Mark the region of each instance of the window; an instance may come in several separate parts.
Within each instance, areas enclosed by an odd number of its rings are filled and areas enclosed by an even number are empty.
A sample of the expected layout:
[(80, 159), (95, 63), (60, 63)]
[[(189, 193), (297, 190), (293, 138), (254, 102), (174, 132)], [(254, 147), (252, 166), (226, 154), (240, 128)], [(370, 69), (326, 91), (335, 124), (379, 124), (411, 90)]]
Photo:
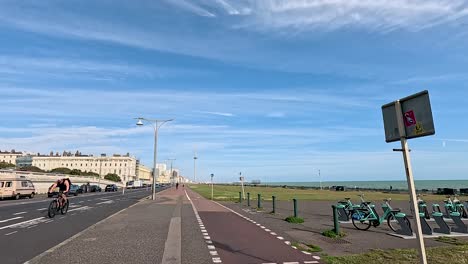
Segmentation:
[(121, 169), (119, 169), (119, 174), (121, 174)]
[(5, 183), (5, 187), (8, 187), (6, 188), (11, 187), (12, 187), (12, 182), (10, 181)]
[(81, 162), (80, 167), (82, 167), (83, 166)]
[(22, 187), (28, 187), (28, 183), (26, 181), (22, 181), (21, 184)]
[(0, 182), (0, 187), (1, 189), (4, 185), (4, 182)]
[(26, 182), (28, 183), (28, 187), (34, 187), (33, 183), (30, 181)]

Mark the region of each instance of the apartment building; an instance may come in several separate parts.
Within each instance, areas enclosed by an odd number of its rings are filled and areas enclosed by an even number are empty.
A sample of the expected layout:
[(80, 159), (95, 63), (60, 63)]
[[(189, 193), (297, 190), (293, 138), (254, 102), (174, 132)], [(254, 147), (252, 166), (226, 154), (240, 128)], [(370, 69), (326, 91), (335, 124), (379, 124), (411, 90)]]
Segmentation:
[(50, 155), (32, 156), (32, 165), (46, 171), (49, 171), (56, 168), (62, 168), (77, 169), (82, 171), (93, 172), (98, 174), (102, 177), (109, 173), (113, 173), (119, 175), (124, 182), (136, 179), (136, 159), (128, 155), (119, 155), (115, 154), (109, 157), (103, 154), (99, 157), (97, 157), (90, 155), (82, 155), (79, 153), (73, 155), (69, 154), (58, 156), (60, 155)]
[(139, 180), (148, 181), (152, 181), (152, 168), (147, 167), (142, 164), (137, 160), (136, 169), (136, 178)]
[(0, 162), (3, 162), (12, 164), (16, 164), (16, 158), (24, 154), (21, 152), (16, 152), (14, 149), (10, 151), (1, 151), (0, 149)]

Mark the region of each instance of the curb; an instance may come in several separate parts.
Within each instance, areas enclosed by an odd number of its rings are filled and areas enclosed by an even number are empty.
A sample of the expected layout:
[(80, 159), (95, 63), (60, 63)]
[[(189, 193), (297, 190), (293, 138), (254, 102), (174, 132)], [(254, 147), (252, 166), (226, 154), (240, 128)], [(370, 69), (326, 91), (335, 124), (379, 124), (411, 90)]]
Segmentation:
[(33, 258), (23, 263), (26, 264), (33, 264), (40, 263), (41, 259), (47, 255), (55, 251), (61, 247), (67, 244), (73, 240), (79, 237), (86, 232), (94, 228), (98, 225), (115, 216), (123, 212), (124, 211), (133, 207), (148, 199), (151, 195), (144, 197), (139, 200), (134, 204), (119, 211), (99, 221), (85, 229), (76, 234), (55, 246), (47, 250)]

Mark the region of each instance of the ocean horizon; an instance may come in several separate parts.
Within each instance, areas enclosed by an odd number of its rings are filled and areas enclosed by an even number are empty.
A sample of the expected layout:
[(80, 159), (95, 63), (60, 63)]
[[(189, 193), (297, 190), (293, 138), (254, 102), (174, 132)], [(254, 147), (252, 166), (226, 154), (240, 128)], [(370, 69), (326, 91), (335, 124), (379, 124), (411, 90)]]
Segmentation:
[[(397, 180), (393, 180), (391, 181), (325, 181), (321, 183), (323, 188), (327, 188), (333, 186), (344, 186), (349, 189), (358, 188), (381, 189), (390, 189), (391, 186), (393, 189), (408, 190), (407, 181)], [(416, 189), (420, 190), (422, 189), (435, 190), (438, 188), (452, 188), (457, 189), (464, 188), (468, 188), (468, 180), (415, 180)], [(274, 185), (300, 186), (311, 187), (320, 187), (320, 182), (265, 182), (261, 184)]]

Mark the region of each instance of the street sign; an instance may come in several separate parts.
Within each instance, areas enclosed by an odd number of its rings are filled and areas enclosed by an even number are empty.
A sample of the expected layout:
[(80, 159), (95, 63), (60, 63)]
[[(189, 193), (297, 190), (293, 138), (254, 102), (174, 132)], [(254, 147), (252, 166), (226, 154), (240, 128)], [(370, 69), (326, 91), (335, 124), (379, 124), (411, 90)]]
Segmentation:
[(400, 135), (398, 127), (398, 123), (397, 114), (394, 102), (382, 106), (382, 111), (384, 122), (385, 134), (386, 142), (392, 142), (400, 140), (401, 136), (407, 139), (431, 135), (435, 134), (435, 130), (428, 90), (400, 99), (401, 109), (405, 128), (404, 135)]

